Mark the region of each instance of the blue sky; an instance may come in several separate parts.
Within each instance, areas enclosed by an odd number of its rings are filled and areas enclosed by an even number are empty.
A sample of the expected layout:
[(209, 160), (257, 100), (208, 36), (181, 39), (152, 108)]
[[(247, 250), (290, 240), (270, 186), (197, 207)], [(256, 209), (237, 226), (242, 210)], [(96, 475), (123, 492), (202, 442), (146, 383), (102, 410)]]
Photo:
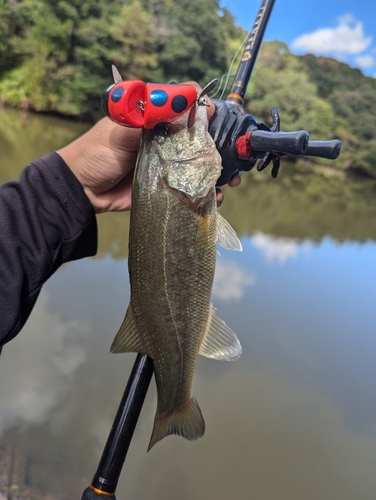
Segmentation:
[[(366, 75), (376, 77), (376, 0), (326, 0), (276, 0), (267, 29), (264, 40), (279, 40), (285, 42), (293, 53), (300, 54), (311, 53), (335, 58), (361, 70)], [(233, 14), (237, 23), (247, 30), (251, 28), (262, 0), (222, 0), (221, 5), (227, 7)]]

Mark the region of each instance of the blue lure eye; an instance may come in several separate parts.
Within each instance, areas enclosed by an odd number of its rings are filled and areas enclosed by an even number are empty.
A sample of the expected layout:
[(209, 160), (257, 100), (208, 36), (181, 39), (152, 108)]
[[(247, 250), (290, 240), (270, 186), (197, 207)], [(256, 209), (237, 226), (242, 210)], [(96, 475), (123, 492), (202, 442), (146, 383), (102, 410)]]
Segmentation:
[(124, 90), (122, 87), (118, 87), (114, 89), (111, 95), (111, 100), (114, 102), (118, 102), (121, 98), (123, 94)]
[(154, 105), (159, 107), (164, 105), (167, 102), (168, 98), (168, 94), (163, 90), (162, 90), (156, 89), (158, 90), (153, 90), (150, 94), (150, 102)]
[(172, 108), (175, 113), (180, 113), (186, 109), (188, 105), (188, 102), (186, 98), (182, 95), (178, 95), (173, 98), (171, 105)]

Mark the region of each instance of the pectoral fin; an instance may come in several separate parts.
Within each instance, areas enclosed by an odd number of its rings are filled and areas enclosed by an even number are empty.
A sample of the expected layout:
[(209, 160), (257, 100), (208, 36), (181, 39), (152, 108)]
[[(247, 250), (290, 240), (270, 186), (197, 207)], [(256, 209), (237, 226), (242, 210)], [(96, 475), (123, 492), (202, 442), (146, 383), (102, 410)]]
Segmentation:
[(217, 213), (217, 243), (225, 249), (230, 250), (242, 251), (242, 245), (234, 230), (224, 217), (219, 213)]
[(213, 359), (230, 361), (238, 359), (242, 353), (242, 348), (238, 339), (235, 334), (215, 312), (215, 308), (211, 305), (211, 321), (206, 335), (204, 338), (199, 351), (199, 354)]
[(139, 334), (136, 322), (133, 313), (131, 305), (129, 305), (123, 322), (111, 346), (110, 351), (112, 353), (137, 352), (143, 354), (151, 354), (147, 352), (146, 353), (146, 349)]

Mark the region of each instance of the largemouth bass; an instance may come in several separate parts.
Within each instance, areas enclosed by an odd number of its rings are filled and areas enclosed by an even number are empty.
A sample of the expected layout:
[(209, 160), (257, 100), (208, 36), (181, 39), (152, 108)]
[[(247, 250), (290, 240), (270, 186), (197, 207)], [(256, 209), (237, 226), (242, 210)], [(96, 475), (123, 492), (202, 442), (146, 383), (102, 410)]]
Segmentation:
[(199, 106), (194, 125), (189, 129), (181, 120), (170, 125), (166, 134), (159, 134), (152, 130), (143, 130), (140, 150), (133, 183), (128, 265), (130, 277), (131, 297), (124, 321), (112, 344), (111, 352), (136, 352), (148, 355), (153, 361), (157, 390), (157, 408), (153, 431), (148, 450), (166, 435), (177, 434), (191, 441), (204, 435), (205, 424), (199, 407), (191, 392), (192, 381), (198, 354), (216, 359), (235, 360), (241, 355), (241, 346), (236, 336), (217, 314), (210, 302), (216, 259), (216, 242), (227, 248), (241, 250), (241, 244), (232, 228), (217, 212), (215, 186), (222, 169), (220, 156), (207, 129), (206, 110)]

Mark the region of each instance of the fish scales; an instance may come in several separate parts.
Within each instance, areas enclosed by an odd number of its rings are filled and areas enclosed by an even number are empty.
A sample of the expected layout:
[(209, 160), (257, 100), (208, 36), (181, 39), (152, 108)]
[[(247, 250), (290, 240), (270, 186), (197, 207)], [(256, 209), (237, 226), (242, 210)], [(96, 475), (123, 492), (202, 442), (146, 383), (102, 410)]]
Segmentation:
[[(192, 381), (198, 355), (210, 330), (214, 311), (210, 303), (210, 298), (215, 269), (217, 230), (217, 219), (215, 185), (221, 170), (220, 158), (205, 127), (205, 122), (199, 116), (192, 130), (181, 124), (171, 124), (168, 136), (160, 136), (153, 131), (144, 131), (133, 185), (129, 248), (129, 268), (131, 291), (130, 304), (124, 321), (113, 343), (112, 352), (134, 351), (149, 355), (153, 360), (158, 397), (156, 418), (149, 449), (158, 441), (168, 434), (178, 434), (188, 439), (195, 439), (203, 435), (205, 426), (198, 404), (191, 394)], [(222, 322), (218, 332), (223, 344), (233, 345), (237, 340), (234, 333)], [(239, 353), (230, 355), (222, 344), (222, 359), (238, 357)], [(208, 347), (209, 351), (201, 354), (216, 358), (212, 347)]]
[[(216, 232), (215, 215), (207, 215), (211, 220), (207, 238), (209, 245), (199, 245), (200, 233), (199, 214), (186, 209), (182, 210), (180, 201), (173, 193), (157, 188), (152, 204), (153, 217), (154, 221), (151, 227), (140, 232), (138, 229), (144, 219), (144, 213), (148, 208), (141, 202), (142, 209), (136, 213), (130, 239), (130, 268), (131, 282), (142, 284), (132, 288), (131, 304), (134, 315), (139, 319), (142, 326), (140, 334), (154, 360), (154, 368), (160, 396), (159, 407), (161, 412), (170, 411), (185, 403), (190, 396), (190, 387), (197, 355), (208, 323), (210, 308), (210, 294), (215, 266), (215, 244)], [(212, 212), (215, 205), (215, 194), (211, 191), (206, 197), (201, 208)], [(199, 333), (194, 335), (187, 335), (187, 331)], [(144, 250), (148, 248), (153, 248), (152, 253)], [(152, 324), (152, 335), (148, 326)], [(139, 202), (135, 199), (135, 208)]]

